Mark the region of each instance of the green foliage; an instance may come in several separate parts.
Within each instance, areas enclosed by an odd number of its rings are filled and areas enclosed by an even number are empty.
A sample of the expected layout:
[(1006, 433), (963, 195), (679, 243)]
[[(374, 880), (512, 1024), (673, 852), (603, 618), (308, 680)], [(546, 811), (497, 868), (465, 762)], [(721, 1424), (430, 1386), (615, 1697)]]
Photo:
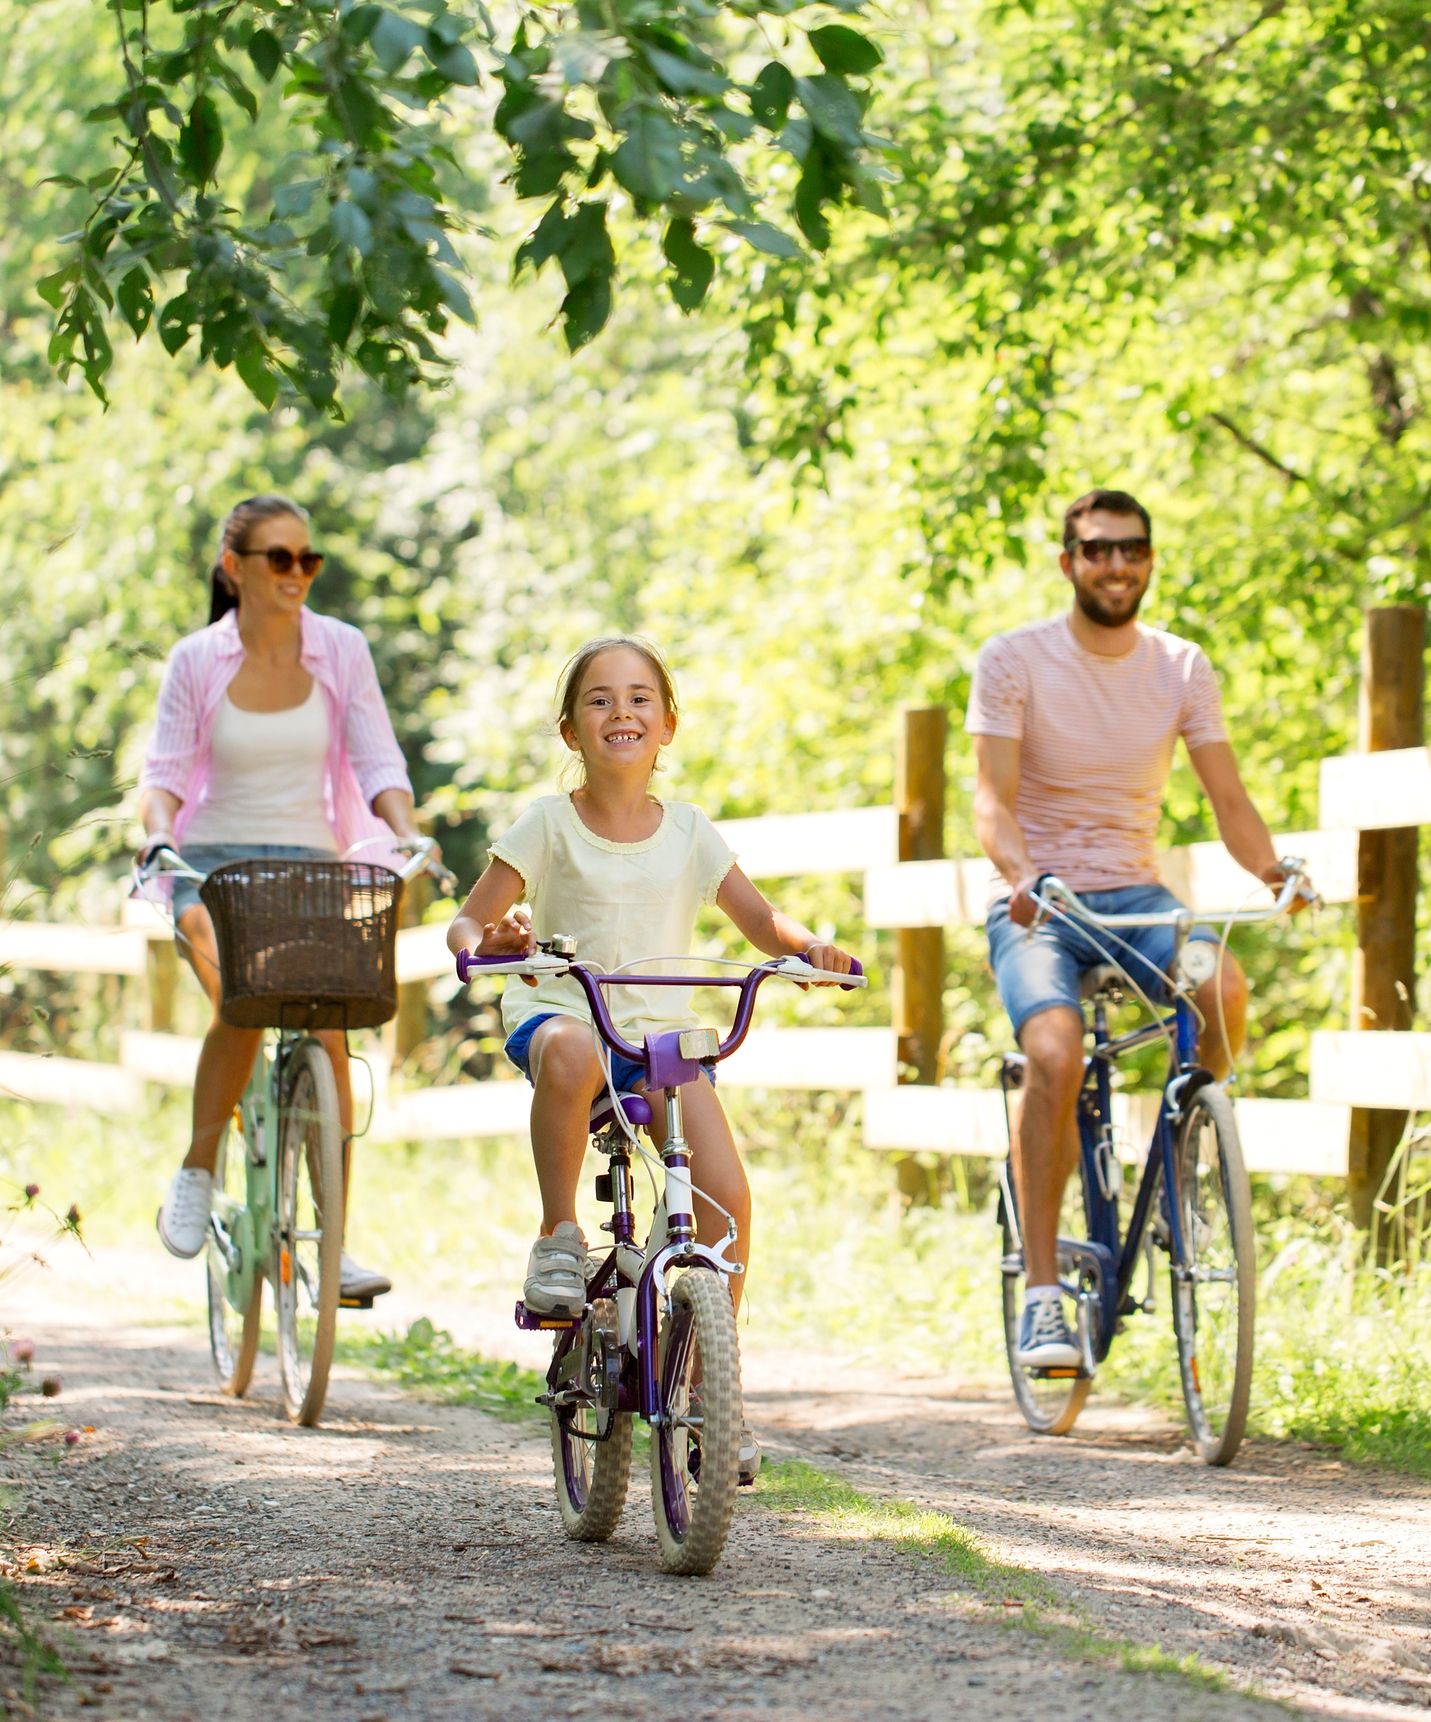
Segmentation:
[(508, 1419), (546, 1418), (548, 1412), (534, 1401), (545, 1385), (540, 1374), (512, 1363), (495, 1362), (455, 1345), (450, 1333), (436, 1329), (425, 1316), (412, 1323), (405, 1335), (341, 1333), (337, 1353), (341, 1361), (354, 1363), (393, 1380), (410, 1391), (443, 1403), (470, 1405)]
[[(808, 44), (826, 70), (804, 78), (779, 65), (789, 88), (782, 104), (739, 84), (726, 62), (747, 55), (763, 7), (744, 0), (578, 7), (564, 15), (523, 7), (501, 34), (480, 0), (468, 11), (425, 0), (405, 8), (368, 3), (313, 7), (289, 1), (108, 0), (122, 88), (85, 113), (96, 132), (88, 160), (51, 178), (77, 195), (68, 260), (40, 277), (37, 289), (56, 313), (48, 357), (63, 378), (76, 368), (102, 401), (114, 359), (111, 332), (116, 312), (138, 340), (153, 326), (171, 356), (195, 342), (201, 360), (234, 370), (266, 409), (284, 392), (334, 412), (341, 373), (350, 364), (390, 395), (443, 381), (450, 367), (438, 343), (452, 320), (475, 318), (455, 240), (465, 226), (463, 174), (484, 184), (496, 177), (495, 150), (470, 152), (472, 130), (506, 144), (517, 198), (546, 199), (546, 210), (518, 260), (536, 267), (557, 256), (567, 281), (560, 316), (572, 352), (589, 342), (608, 321), (620, 264), (608, 224), (618, 202), (608, 179), (634, 203), (636, 231), (664, 215), (672, 297), (687, 312), (703, 302), (716, 258), (694, 238), (694, 221), (749, 223), (763, 194), (760, 170), (785, 155), (803, 164), (795, 216), (812, 245), (829, 244), (827, 209), (845, 202), (881, 208), (863, 117), (869, 91), (851, 83), (879, 65), (881, 50), (847, 24), (811, 29)], [(494, 111), (471, 97), (486, 72), (503, 89)], [(804, 113), (785, 123), (792, 98)], [(782, 17), (805, 8), (772, 4)]]

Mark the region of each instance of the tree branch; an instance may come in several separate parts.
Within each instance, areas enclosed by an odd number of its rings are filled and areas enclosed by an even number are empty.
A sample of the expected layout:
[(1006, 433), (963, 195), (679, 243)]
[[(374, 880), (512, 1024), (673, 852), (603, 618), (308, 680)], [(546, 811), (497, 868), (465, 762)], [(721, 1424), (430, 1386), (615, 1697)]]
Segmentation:
[(1307, 478), (1285, 464), (1263, 445), (1243, 432), (1237, 425), (1221, 413), (1211, 412), (1206, 416), (1229, 432), (1238, 443), (1290, 482), (1308, 483)]

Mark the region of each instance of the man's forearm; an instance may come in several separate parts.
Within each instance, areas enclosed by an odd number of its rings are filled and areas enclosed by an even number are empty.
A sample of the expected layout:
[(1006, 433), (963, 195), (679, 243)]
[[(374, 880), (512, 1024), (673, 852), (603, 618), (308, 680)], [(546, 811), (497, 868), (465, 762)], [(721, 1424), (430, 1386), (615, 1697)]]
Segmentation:
[(1278, 865), (1278, 857), (1267, 825), (1250, 801), (1244, 798), (1241, 805), (1217, 813), (1217, 819), (1220, 836), (1229, 853), (1236, 862), (1256, 878), (1263, 879)]
[(987, 855), (1007, 882), (1015, 888), (1033, 874), (1034, 866), (1021, 830), (1012, 812), (997, 797), (980, 797), (976, 804), (975, 828), (978, 840)]

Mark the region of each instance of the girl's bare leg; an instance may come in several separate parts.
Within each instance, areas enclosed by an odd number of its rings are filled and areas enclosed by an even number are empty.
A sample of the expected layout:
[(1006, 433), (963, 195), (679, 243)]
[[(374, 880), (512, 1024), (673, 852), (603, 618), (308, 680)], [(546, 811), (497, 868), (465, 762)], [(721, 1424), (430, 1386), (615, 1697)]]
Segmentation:
[(543, 1206), (542, 1233), (549, 1236), (561, 1222), (576, 1220), (576, 1196), (589, 1138), (588, 1124), (590, 1105), (605, 1086), (605, 1077), (593, 1044), (591, 1027), (575, 1018), (555, 1016), (538, 1026), (530, 1042), (529, 1065), (534, 1085), (530, 1127), (533, 1155)]
[[(729, 1125), (713, 1086), (703, 1078), (682, 1088), (683, 1127), (692, 1151), (692, 1180), (733, 1216), (738, 1230), (734, 1258), (748, 1267), (751, 1223), (751, 1200), (748, 1181)], [(727, 1236), (726, 1216), (697, 1194), (695, 1201), (698, 1241), (716, 1246)], [(660, 1095), (653, 1097), (653, 1129), (657, 1142), (664, 1142), (665, 1124)], [(737, 1312), (743, 1292), (744, 1275), (730, 1275), (727, 1280)]]
[[(191, 1146), (183, 1166), (213, 1172), (219, 1139), (246, 1087), (261, 1039), (261, 1031), (232, 1027), (219, 1019), (221, 992), (216, 939), (208, 910), (201, 904), (188, 909), (177, 924), (186, 941), (179, 944), (210, 1001), (214, 1016), (202, 1046), (195, 1081)], [(351, 1085), (344, 1036), (338, 1032), (319, 1035), (332, 1063), (337, 1087), (341, 1126), (345, 1141), (345, 1182), (348, 1144), (352, 1123)]]

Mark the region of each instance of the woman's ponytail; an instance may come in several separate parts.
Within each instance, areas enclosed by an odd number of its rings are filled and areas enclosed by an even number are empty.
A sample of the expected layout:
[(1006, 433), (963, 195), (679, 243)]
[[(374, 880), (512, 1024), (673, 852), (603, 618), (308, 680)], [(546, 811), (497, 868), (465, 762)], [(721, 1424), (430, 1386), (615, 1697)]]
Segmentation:
[(220, 554), (209, 570), (210, 588), (209, 625), (219, 622), (226, 614), (239, 608), (239, 599), (224, 571), (223, 556), (228, 551), (242, 552), (246, 547), (246, 539), (251, 529), (263, 521), (286, 514), (306, 522), (309, 516), (302, 507), (287, 497), (275, 494), (265, 494), (246, 499), (235, 506), (225, 519), (221, 533)]

